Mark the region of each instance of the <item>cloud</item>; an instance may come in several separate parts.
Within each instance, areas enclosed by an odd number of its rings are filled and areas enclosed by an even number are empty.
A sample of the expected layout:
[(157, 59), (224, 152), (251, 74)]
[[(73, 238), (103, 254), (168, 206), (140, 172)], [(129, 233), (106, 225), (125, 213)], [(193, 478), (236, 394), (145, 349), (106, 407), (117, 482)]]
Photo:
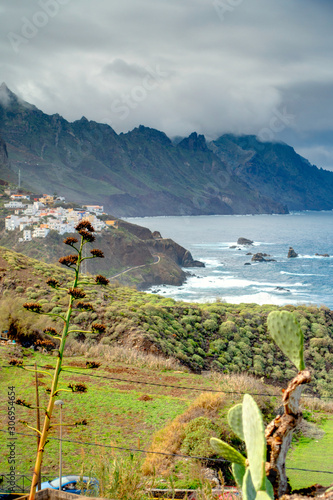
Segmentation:
[(137, 64), (132, 64), (125, 61), (121, 59), (116, 59), (103, 67), (102, 72), (103, 75), (113, 77), (114, 75), (123, 77), (128, 78), (141, 78), (145, 77), (147, 73), (147, 69)]
[[(275, 138), (303, 147), (302, 136), (321, 131), (324, 143), (319, 146), (329, 149), (323, 131), (332, 129), (333, 38), (331, 34), (333, 7), (330, 1), (292, 0), (245, 0), (236, 2), (228, 0), (147, 0), (119, 2), (115, 0), (39, 0), (28, 2), (10, 0), (0, 17), (1, 35), (0, 41), (1, 77), (9, 88), (47, 113), (58, 113), (70, 120), (78, 119), (83, 115), (90, 119), (109, 122), (118, 133), (142, 124), (163, 130), (170, 136), (188, 134), (194, 130), (212, 137), (225, 132), (258, 133), (264, 128), (269, 128), (277, 110), (285, 109), (295, 117), (294, 122), (275, 134)], [(9, 36), (10, 32), (24, 39), (15, 53)], [(332, 156), (315, 154), (329, 163)], [(161, 78), (151, 78), (151, 71), (163, 74)], [(47, 14), (47, 5), (54, 6), (54, 14)], [(228, 9), (221, 16), (221, 5), (227, 5)], [(28, 34), (30, 25), (30, 38), (24, 38), (24, 33)]]

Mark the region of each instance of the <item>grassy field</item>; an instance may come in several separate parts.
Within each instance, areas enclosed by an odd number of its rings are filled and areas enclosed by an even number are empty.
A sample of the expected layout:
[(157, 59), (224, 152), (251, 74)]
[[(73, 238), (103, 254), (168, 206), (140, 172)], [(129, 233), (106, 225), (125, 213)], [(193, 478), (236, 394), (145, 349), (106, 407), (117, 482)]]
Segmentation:
[[(221, 388), (242, 392), (266, 392), (275, 407), (279, 407), (279, 397), (269, 396), (278, 392), (277, 388), (266, 386), (259, 380), (242, 378), (234, 379), (230, 376), (209, 377), (153, 365), (111, 360), (96, 358), (102, 365), (97, 369), (86, 369), (86, 361), (94, 357), (78, 355), (67, 357), (65, 370), (61, 376), (61, 389), (68, 389), (68, 383), (87, 385), (86, 393), (60, 392), (59, 396), (65, 403), (63, 410), (63, 472), (97, 475), (108, 473), (116, 457), (129, 460), (130, 452), (116, 448), (149, 449), (154, 434), (187, 410), (200, 394), (200, 390)], [(9, 387), (14, 387), (16, 398), (35, 406), (34, 374), (15, 366), (9, 366), (8, 361), (18, 353), (19, 348), (0, 346), (0, 400), (1, 430), (7, 431), (7, 392)], [(325, 435), (317, 442), (302, 437), (288, 460), (287, 467), (333, 471), (332, 461), (333, 437), (333, 420), (331, 416), (322, 425)], [(35, 410), (16, 405), (16, 431), (30, 436), (16, 435), (16, 473), (31, 476), (35, 459), (36, 439), (33, 431), (27, 427), (24, 421), (33, 427), (36, 423)], [(50, 377), (46, 374), (52, 372), (51, 367), (55, 365), (56, 357), (50, 354), (35, 353), (30, 349), (23, 349), (23, 362), (31, 370), (35, 361), (44, 373), (39, 374), (40, 405), (45, 406), (48, 395), (45, 389), (50, 386)], [(46, 449), (43, 465), (43, 476), (58, 477), (59, 441), (51, 439)], [(333, 476), (287, 470), (294, 488), (302, 487), (318, 482), (328, 486)], [(196, 484), (192, 476), (196, 463), (188, 465), (188, 476), (177, 482), (183, 486)], [(49, 437), (54, 438), (59, 435), (59, 409), (54, 410), (54, 424)], [(8, 473), (7, 453), (2, 453), (0, 460), (0, 473)], [(0, 432), (0, 446), (4, 451), (9, 441), (8, 433)], [(135, 466), (139, 469), (145, 457), (144, 453), (134, 452)], [(233, 394), (229, 397), (225, 410), (233, 403), (240, 401), (241, 395)], [(142, 383), (151, 382), (174, 387), (147, 385)], [(316, 412), (316, 418), (321, 419), (327, 415)], [(179, 385), (198, 389), (180, 389)], [(85, 419), (87, 425), (77, 425)], [(65, 440), (79, 441), (74, 444)]]
[(333, 419), (331, 415), (320, 427), (325, 433), (320, 439), (312, 439), (305, 437), (301, 438), (296, 446), (290, 453), (286, 464), (288, 468), (310, 469), (320, 471), (330, 471), (332, 474), (323, 474), (312, 472), (297, 471), (288, 469), (287, 473), (290, 480), (291, 485), (293, 489), (303, 488), (317, 483), (328, 487), (333, 481)]
[[(101, 367), (95, 370), (85, 368), (86, 357), (80, 356), (66, 359), (67, 371), (62, 373), (60, 387), (68, 390), (68, 384), (85, 384), (88, 390), (84, 393), (60, 392), (59, 396), (65, 403), (63, 410), (64, 427), (63, 432), (64, 439), (131, 448), (145, 448), (150, 445), (152, 434), (185, 410), (200, 393), (196, 391), (131, 383), (125, 380), (135, 380), (141, 382), (151, 382), (179, 386), (189, 386), (197, 388), (214, 388), (213, 381), (197, 375), (163, 369), (153, 371), (148, 367), (129, 366), (122, 363), (103, 363)], [(7, 401), (6, 397), (8, 387), (15, 387), (15, 397), (35, 406), (35, 392), (34, 373), (29, 372), (15, 366), (6, 366), (12, 354), (7, 353), (7, 347), (0, 346), (0, 378), (0, 401), (1, 429), (6, 430)], [(97, 447), (71, 443), (63, 443), (64, 461), (64, 472), (69, 473), (81, 472), (82, 467), (91, 467), (101, 453)], [(18, 464), (16, 471), (19, 474), (32, 474), (33, 462), (37, 438), (18, 435), (16, 445)], [(50, 367), (55, 365), (55, 356), (37, 353), (33, 355), (31, 349), (25, 349), (24, 363), (31, 370), (35, 361), (43, 371), (51, 373)], [(56, 475), (58, 464), (58, 442), (50, 439), (45, 456), (43, 474), (52, 476)], [(28, 434), (34, 433), (21, 422), (26, 421), (34, 428), (36, 420), (35, 411), (22, 406), (16, 406), (16, 431)], [(45, 407), (48, 396), (45, 389), (50, 386), (50, 377), (45, 373), (39, 374), (40, 405)], [(0, 457), (0, 472), (7, 470), (6, 455)], [(7, 435), (0, 433), (1, 448), (5, 449)], [(125, 382), (94, 377), (89, 375), (122, 378)], [(54, 425), (51, 431), (50, 437), (57, 437), (60, 429)], [(118, 451), (105, 448), (103, 452), (113, 455)], [(86, 419), (87, 425), (72, 425)], [(56, 408), (54, 413), (56, 421), (59, 416)]]

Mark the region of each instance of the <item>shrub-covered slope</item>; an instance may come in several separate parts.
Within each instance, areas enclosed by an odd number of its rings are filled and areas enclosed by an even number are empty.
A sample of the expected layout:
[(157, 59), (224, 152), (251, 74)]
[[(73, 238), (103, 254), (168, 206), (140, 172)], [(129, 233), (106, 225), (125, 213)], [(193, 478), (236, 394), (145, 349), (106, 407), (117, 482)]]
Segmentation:
[[(86, 300), (94, 304), (94, 311), (74, 312), (73, 322), (84, 330), (96, 317), (107, 326), (104, 334), (82, 333), (73, 334), (80, 341), (86, 341), (88, 345), (100, 343), (104, 345), (122, 345), (157, 354), (174, 357), (194, 371), (215, 370), (226, 373), (233, 372), (245, 372), (268, 378), (276, 383), (289, 380), (297, 371), (273, 343), (267, 332), (266, 320), (269, 312), (278, 307), (271, 305), (261, 306), (254, 304), (232, 305), (218, 302), (211, 304), (197, 304), (183, 303), (112, 284), (102, 290), (93, 288), (88, 291)], [(1, 329), (9, 328), (11, 334), (28, 342), (34, 342), (35, 335), (40, 335), (47, 322), (56, 327), (56, 322), (22, 311), (21, 304), (26, 301), (37, 301), (42, 304), (45, 311), (60, 312), (66, 308), (68, 300), (66, 291), (48, 289), (45, 280), (51, 275), (61, 281), (67, 282), (70, 274), (57, 266), (50, 266), (2, 248), (0, 252), (0, 285)], [(299, 320), (305, 336), (305, 357), (307, 366), (314, 369), (312, 388), (322, 396), (333, 395), (333, 312), (325, 307), (288, 306), (284, 308), (293, 311)]]
[[(96, 242), (87, 245), (89, 250), (97, 246), (103, 251), (105, 259), (87, 260), (82, 271), (93, 273), (103, 273), (109, 278), (115, 276), (119, 282), (128, 285), (134, 285), (138, 288), (143, 289), (155, 284), (181, 285), (186, 280), (186, 272), (180, 267), (200, 267), (205, 265), (194, 260), (190, 252), (172, 240), (161, 238), (159, 232), (157, 240), (149, 229), (119, 220), (117, 229), (112, 227), (96, 235)], [(0, 233), (0, 244), (8, 248), (48, 263), (57, 263), (60, 255), (64, 253), (71, 253), (71, 250), (63, 245), (64, 236), (54, 231), (50, 231), (46, 238), (34, 238), (30, 241), (18, 242), (21, 235), (18, 229), (10, 232), (3, 229)]]

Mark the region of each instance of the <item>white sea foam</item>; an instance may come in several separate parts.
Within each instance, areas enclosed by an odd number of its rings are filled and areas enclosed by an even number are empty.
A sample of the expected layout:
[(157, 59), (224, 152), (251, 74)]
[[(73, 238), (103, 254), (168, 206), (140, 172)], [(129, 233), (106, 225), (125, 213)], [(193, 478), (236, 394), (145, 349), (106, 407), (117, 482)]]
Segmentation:
[(232, 296), (224, 295), (223, 298), (226, 302), (235, 304), (246, 303), (255, 303), (261, 305), (265, 304), (284, 305), (287, 303), (290, 304), (295, 304), (299, 302), (299, 300), (290, 299), (286, 300), (285, 298), (281, 297), (265, 292), (258, 292), (260, 293), (246, 295)]
[(203, 258), (205, 259), (200, 259), (205, 263), (206, 267), (212, 267), (221, 266), (223, 265), (219, 259), (213, 258)]
[(306, 255), (298, 254), (298, 258), (309, 259), (329, 259), (333, 258), (333, 256), (325, 257), (324, 257), (320, 255)]
[(189, 277), (185, 285), (186, 290), (193, 288), (200, 288), (204, 289), (211, 288), (217, 289), (215, 288), (236, 288), (259, 287), (259, 290), (261, 290), (265, 287), (271, 287), (273, 290), (277, 287), (281, 287), (290, 289), (292, 287), (306, 287), (311, 285), (300, 282), (295, 283), (275, 282), (263, 282), (246, 279), (237, 277), (233, 275), (227, 275), (221, 276), (209, 275), (207, 276), (193, 276)]
[(297, 276), (323, 276), (322, 274), (318, 274), (304, 273), (293, 273), (285, 271), (280, 271), (280, 274), (286, 275)]

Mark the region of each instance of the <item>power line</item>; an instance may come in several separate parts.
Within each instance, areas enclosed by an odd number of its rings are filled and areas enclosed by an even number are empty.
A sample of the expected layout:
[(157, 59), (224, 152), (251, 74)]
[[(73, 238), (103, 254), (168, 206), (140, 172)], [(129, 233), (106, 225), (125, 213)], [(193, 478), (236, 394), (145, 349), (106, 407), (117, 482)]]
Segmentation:
[[(72, 443), (82, 445), (100, 447), (104, 448), (117, 449), (123, 451), (127, 451), (141, 453), (150, 454), (154, 454), (166, 456), (186, 458), (201, 460), (213, 461), (220, 462), (230, 462), (229, 460), (223, 459), (216, 459), (208, 457), (194, 456), (187, 455), (183, 454), (175, 454), (163, 452), (144, 450), (137, 448), (131, 448), (116, 446), (108, 445), (100, 443), (87, 442), (83, 442), (75, 440), (66, 439), (62, 439), (63, 443), (64, 442)], [(326, 471), (286, 467), (286, 469), (299, 471), (320, 473), (327, 474), (333, 474), (333, 471)], [(35, 435), (27, 434), (19, 432), (14, 433), (20, 435), (27, 437), (31, 437), (35, 438)], [(47, 440), (52, 440), (59, 441), (60, 439), (56, 437), (48, 437)], [(0, 430), (0, 432), (7, 433), (8, 431), (4, 430)]]
[[(139, 384), (156, 386), (174, 388), (178, 389), (191, 390), (199, 392), (209, 392), (231, 394), (238, 394), (242, 395), (249, 394), (255, 396), (281, 397), (281, 394), (255, 393), (236, 391), (231, 391), (212, 389), (201, 388), (197, 388), (189, 386), (179, 386), (152, 382), (148, 382), (128, 379), (124, 379), (115, 377), (111, 377), (102, 375), (97, 375), (89, 373), (86, 373), (85, 376), (88, 376), (98, 378)], [(72, 373), (80, 375), (84, 375), (82, 373), (66, 369), (62, 369), (63, 372)], [(305, 394), (301, 397), (314, 398), (321, 399), (314, 396)], [(327, 399), (332, 399), (333, 397), (328, 396)]]
[[(230, 462), (225, 459), (216, 459), (208, 457), (194, 456), (187, 455), (183, 454), (175, 454), (164, 452), (160, 452), (138, 449), (140, 448), (131, 448), (116, 446), (108, 445), (100, 443), (87, 442), (83, 442), (75, 440), (66, 439), (62, 439), (62, 442), (66, 442), (71, 443), (82, 445), (100, 447), (114, 449), (125, 451), (135, 452), (149, 454), (155, 454), (167, 456), (196, 459), (201, 460), (206, 460), (220, 462)], [(31, 437), (35, 438), (35, 435), (27, 434), (19, 432), (14, 433), (27, 437)], [(49, 437), (48, 435), (47, 439), (52, 440), (59, 441), (60, 439), (56, 437)], [(9, 431), (4, 430), (0, 430), (0, 432), (5, 433)]]
[[(154, 382), (149, 382), (115, 377), (111, 377), (103, 375), (97, 375), (90, 373), (86, 373), (83, 375), (97, 378), (122, 382), (138, 384), (172, 388), (184, 390), (190, 390), (198, 392), (222, 393), (227, 394), (237, 394), (242, 395), (249, 394), (253, 396), (280, 397), (281, 397), (281, 394), (258, 393), (254, 393), (238, 391), (232, 391), (212, 389), (200, 388), (189, 386), (179, 386), (175, 385), (158, 383)], [(325, 396), (324, 398), (320, 398), (316, 396), (305, 394), (301, 397), (305, 398), (325, 400), (326, 399), (333, 399), (333, 396)], [(71, 370), (65, 369), (60, 370), (63, 372), (80, 375), (84, 373)], [(1, 366), (4, 368), (8, 368), (8, 366)], [(35, 366), (33, 365), (24, 365), (27, 366)], [(87, 368), (82, 368), (85, 370)]]

